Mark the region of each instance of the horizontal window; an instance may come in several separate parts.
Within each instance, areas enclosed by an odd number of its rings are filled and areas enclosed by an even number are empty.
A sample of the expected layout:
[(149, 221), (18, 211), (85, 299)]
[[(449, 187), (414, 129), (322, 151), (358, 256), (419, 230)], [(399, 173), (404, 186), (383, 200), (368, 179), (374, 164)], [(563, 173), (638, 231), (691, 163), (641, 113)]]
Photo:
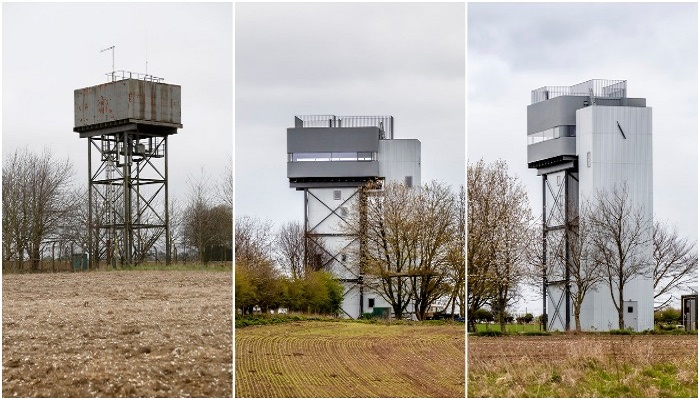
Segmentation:
[(534, 144), (553, 139), (564, 137), (576, 137), (576, 126), (570, 125), (566, 125), (564, 126), (559, 126), (552, 128), (539, 132), (528, 135), (528, 145)]
[(293, 162), (312, 162), (335, 161), (371, 161), (376, 160), (376, 152), (316, 152), (312, 153), (288, 153), (288, 161)]

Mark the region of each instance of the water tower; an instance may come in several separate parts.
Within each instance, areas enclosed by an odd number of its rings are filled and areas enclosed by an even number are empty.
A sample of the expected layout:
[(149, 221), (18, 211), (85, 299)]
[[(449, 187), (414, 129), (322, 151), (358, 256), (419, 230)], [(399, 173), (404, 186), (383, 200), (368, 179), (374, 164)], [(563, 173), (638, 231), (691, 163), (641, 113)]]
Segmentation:
[[(608, 191), (625, 184), (632, 204), (644, 210), (644, 221), (649, 223), (645, 234), (651, 240), (652, 202), (652, 139), (651, 108), (646, 107), (646, 98), (627, 98), (627, 81), (595, 79), (571, 86), (546, 86), (532, 91), (531, 104), (527, 107), (528, 167), (536, 169), (538, 175), (542, 177), (543, 258), (549, 272), (543, 274), (543, 312), (550, 330), (570, 330), (573, 313), (571, 302), (572, 285), (569, 268), (572, 244), (578, 232), (579, 204), (601, 191)], [(636, 278), (624, 286), (624, 325), (635, 330), (653, 329), (653, 283), (650, 276)], [(600, 284), (586, 295), (581, 309), (581, 329), (604, 331), (618, 328), (618, 317), (609, 290), (605, 284)], [(564, 261), (552, 253), (562, 246), (565, 252)], [(645, 253), (651, 261), (652, 249), (650, 240)]]
[(353, 244), (353, 237), (343, 230), (342, 226), (349, 214), (349, 206), (357, 199), (360, 205), (369, 194), (365, 187), (372, 181), (379, 189), (383, 182), (399, 181), (409, 186), (421, 186), (420, 156), (421, 144), (417, 139), (394, 139), (394, 119), (390, 116), (351, 116), (313, 115), (295, 117), (295, 126), (287, 129), (287, 173), (290, 187), (304, 192), (305, 259), (316, 263), (315, 268), (332, 272), (343, 284), (345, 288), (342, 310), (346, 317), (357, 318), (365, 312), (371, 312), (376, 308), (391, 307), (379, 295), (368, 290), (364, 284), (364, 274), (360, 265), (352, 263), (348, 253)]
[[(111, 82), (74, 91), (74, 131), (87, 140), (88, 178), (88, 250), (91, 266), (96, 267), (101, 259), (114, 267), (118, 261), (121, 265), (134, 265), (153, 257), (170, 263), (170, 245), (168, 191), (168, 137), (181, 128), (181, 86), (163, 83), (161, 78), (122, 71), (110, 72)], [(159, 244), (166, 254), (158, 253)]]

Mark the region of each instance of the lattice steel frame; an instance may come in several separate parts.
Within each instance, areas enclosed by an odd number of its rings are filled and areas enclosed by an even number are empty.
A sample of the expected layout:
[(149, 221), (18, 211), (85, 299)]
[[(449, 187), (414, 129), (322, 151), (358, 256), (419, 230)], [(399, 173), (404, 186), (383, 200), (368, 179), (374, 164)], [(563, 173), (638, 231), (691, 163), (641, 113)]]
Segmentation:
[[(308, 190), (314, 188), (304, 188), (304, 227), (305, 231), (304, 252), (304, 259), (309, 260), (308, 254), (311, 243), (330, 257), (322, 266), (326, 270), (333, 261), (349, 273), (351, 277), (338, 279), (343, 283), (350, 284), (343, 296), (345, 296), (356, 287), (359, 291), (359, 316), (364, 313), (364, 277), (365, 265), (364, 257), (366, 244), (366, 235), (362, 234), (355, 236), (343, 233), (322, 233), (317, 230), (321, 224), (334, 215), (344, 222), (348, 223), (347, 217), (338, 212), (342, 207), (348, 204), (354, 199), (358, 200), (361, 232), (366, 232), (367, 226), (367, 198), (374, 193), (376, 188), (380, 188), (383, 184), (379, 181), (372, 184), (373, 188), (367, 188), (367, 182), (361, 182), (362, 186), (357, 186), (352, 194), (336, 207), (332, 207)], [(327, 214), (317, 223), (312, 227), (309, 222), (308, 209), (310, 197), (327, 209)], [(350, 257), (344, 261), (339, 257), (344, 250), (359, 242), (359, 250), (360, 258), (358, 268), (353, 268), (349, 265)], [(350, 240), (344, 246), (336, 251), (332, 251), (326, 247), (323, 238), (333, 238), (336, 237), (344, 237)], [(341, 308), (343, 313), (352, 318), (349, 312)]]
[[(164, 239), (166, 265), (170, 263), (170, 247), (168, 185), (168, 134), (146, 133), (137, 128), (130, 130), (88, 137), (88, 200), (89, 204), (88, 225), (88, 245), (91, 253), (90, 266), (97, 267), (101, 259), (114, 267), (119, 259), (120, 265), (134, 265), (143, 262), (157, 243)], [(95, 150), (97, 157), (92, 157)]]
[[(551, 330), (556, 320), (562, 323), (566, 332), (571, 329), (571, 285), (570, 280), (571, 254), (572, 244), (578, 233), (577, 223), (578, 219), (578, 203), (577, 192), (578, 182), (577, 171), (573, 168), (542, 175), (543, 221), (543, 269), (542, 273), (543, 285), (543, 325), (546, 330)], [(548, 258), (548, 247), (554, 247), (555, 251), (563, 246), (564, 252), (564, 260), (563, 265), (559, 265), (560, 271), (555, 270), (560, 260)], [(554, 308), (551, 313), (547, 313), (547, 296), (554, 300), (550, 286), (560, 286), (564, 285), (558, 300), (552, 302)], [(549, 182), (549, 175), (563, 174), (563, 182), (557, 187)], [(565, 307), (563, 322), (561, 316), (561, 310), (562, 302)], [(552, 198), (551, 205), (546, 199)]]

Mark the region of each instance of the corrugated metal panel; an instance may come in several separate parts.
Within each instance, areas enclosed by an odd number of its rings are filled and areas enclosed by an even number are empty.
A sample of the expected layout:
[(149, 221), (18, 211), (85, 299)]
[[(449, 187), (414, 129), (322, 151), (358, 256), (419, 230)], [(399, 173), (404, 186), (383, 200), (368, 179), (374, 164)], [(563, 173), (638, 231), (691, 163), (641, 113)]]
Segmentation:
[(181, 124), (181, 86), (133, 79), (123, 80), (76, 90), (74, 92), (74, 123), (76, 128), (128, 120), (134, 120), (147, 121), (156, 123)]
[(379, 175), (383, 177), (388, 181), (395, 181), (404, 182), (406, 176), (413, 176), (413, 186), (421, 186), (421, 144), (419, 140), (415, 139), (395, 139), (393, 140), (383, 140), (379, 142), (379, 149), (378, 153), (379, 165)]
[[(645, 218), (650, 227), (653, 215), (652, 136), (652, 117), (650, 108), (629, 107), (591, 106), (577, 111), (577, 150), (579, 157), (579, 202), (593, 198), (597, 191), (609, 190), (624, 183), (633, 202), (644, 209)], [(582, 324), (584, 328), (594, 327), (598, 330), (616, 329), (618, 325), (617, 314), (608, 288), (601, 286), (585, 300)], [(653, 282), (649, 279), (640, 277), (635, 279), (625, 286), (624, 299), (638, 302), (638, 330), (653, 329)], [(645, 251), (648, 259), (651, 259), (652, 248), (650, 244)], [(591, 167), (587, 165), (587, 152), (591, 153)], [(647, 233), (647, 239), (651, 239), (651, 228)], [(618, 127), (618, 121), (624, 133), (624, 138)]]

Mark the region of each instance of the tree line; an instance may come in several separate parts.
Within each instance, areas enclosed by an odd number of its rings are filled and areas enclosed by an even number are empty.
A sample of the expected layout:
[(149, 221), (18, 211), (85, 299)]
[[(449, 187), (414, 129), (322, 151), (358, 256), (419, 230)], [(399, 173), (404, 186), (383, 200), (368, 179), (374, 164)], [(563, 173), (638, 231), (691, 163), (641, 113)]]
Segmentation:
[[(74, 254), (88, 253), (88, 189), (83, 179), (77, 177), (72, 162), (68, 159), (61, 159), (47, 149), (39, 153), (23, 147), (3, 159), (2, 180), (2, 249), (3, 271), (36, 271), (65, 269)], [(233, 197), (231, 167), (227, 170), (220, 181), (216, 182), (203, 175), (197, 178), (190, 177), (188, 183), (188, 193), (181, 198), (170, 198), (170, 218), (171, 250), (174, 261), (187, 261), (206, 262), (210, 260), (231, 260), (232, 245)], [(152, 247), (145, 260), (162, 262), (166, 244), (162, 240)], [(98, 207), (96, 214), (102, 212)]]
[[(580, 312), (585, 297), (593, 288), (600, 287), (609, 292), (617, 313), (620, 330), (624, 328), (622, 295), (626, 285), (636, 278), (642, 276), (652, 279), (657, 309), (666, 306), (672, 300), (671, 291), (697, 281), (697, 267), (698, 261), (696, 244), (680, 237), (675, 229), (657, 221), (647, 221), (642, 210), (634, 204), (624, 183), (607, 192), (599, 192), (579, 205), (578, 216), (572, 223), (568, 252), (563, 241), (547, 241), (547, 257), (552, 257), (547, 264), (544, 260), (541, 216), (537, 220), (529, 207), (529, 201), (523, 185), (517, 177), (509, 174), (507, 163), (501, 160), (488, 164), (482, 160), (468, 165), (467, 182), (468, 197), (467, 274), (469, 329), (474, 331), (478, 310), (488, 306), (505, 332), (507, 309), (520, 299), (524, 287), (542, 287), (543, 273), (563, 275), (563, 271), (555, 271), (556, 266), (569, 269), (571, 286), (571, 301), (576, 328), (580, 331)], [(650, 246), (653, 250), (650, 255), (647, 250)]]
[(302, 224), (297, 222), (288, 222), (275, 231), (271, 222), (247, 216), (236, 216), (235, 233), (235, 305), (238, 312), (244, 315), (259, 312), (265, 313), (283, 308), (291, 312), (298, 312), (336, 315), (340, 310), (343, 294), (343, 287), (329, 272), (320, 270), (310, 259), (305, 259), (304, 250), (304, 230)]
[[(347, 261), (363, 278), (363, 284), (389, 303), (396, 318), (407, 316), (412, 309), (418, 319), (426, 319), (437, 299), (446, 300), (442, 312), (453, 314), (465, 313), (464, 215), (465, 193), (464, 188), (455, 194), (447, 185), (431, 182), (419, 188), (410, 188), (400, 183), (388, 182), (379, 190), (374, 182), (361, 189), (365, 193), (349, 203), (349, 211), (338, 230), (353, 240), (348, 248)], [(342, 287), (333, 277), (328, 267), (329, 255), (322, 250), (324, 243), (317, 238), (309, 241), (302, 223), (288, 222), (274, 232), (271, 223), (244, 216), (236, 217), (235, 233), (236, 285), (236, 307), (244, 314), (251, 304), (263, 311), (278, 307), (294, 309), (325, 309), (312, 301), (311, 287), (333, 306), (324, 308), (337, 314), (335, 291), (331, 282), (336, 282), (342, 293)], [(325, 285), (326, 293), (318, 288)]]

